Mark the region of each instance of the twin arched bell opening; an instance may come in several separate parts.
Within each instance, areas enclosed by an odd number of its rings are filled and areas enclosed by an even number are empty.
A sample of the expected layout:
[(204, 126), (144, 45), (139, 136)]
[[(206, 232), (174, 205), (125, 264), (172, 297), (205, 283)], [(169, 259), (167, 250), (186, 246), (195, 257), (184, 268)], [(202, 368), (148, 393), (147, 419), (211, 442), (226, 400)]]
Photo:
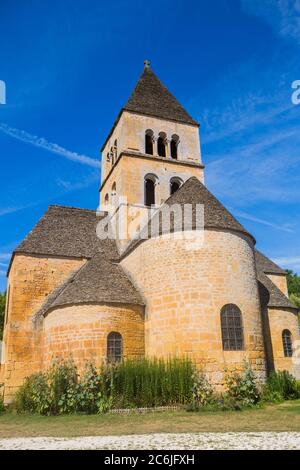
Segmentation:
[[(157, 139), (156, 138), (157, 144), (157, 155), (164, 158), (169, 156), (173, 159), (178, 159), (178, 154), (179, 136), (175, 134), (172, 135), (170, 142), (170, 146), (168, 145), (168, 141), (167, 136), (165, 132), (159, 132)], [(154, 155), (154, 147), (155, 139), (153, 130), (147, 129), (145, 133), (145, 153), (148, 155)]]

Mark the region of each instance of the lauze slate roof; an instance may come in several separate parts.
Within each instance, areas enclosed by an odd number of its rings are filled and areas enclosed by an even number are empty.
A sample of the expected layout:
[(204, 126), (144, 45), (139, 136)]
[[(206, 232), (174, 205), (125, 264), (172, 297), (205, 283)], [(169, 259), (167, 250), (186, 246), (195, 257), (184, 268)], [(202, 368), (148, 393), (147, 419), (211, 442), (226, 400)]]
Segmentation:
[[(265, 303), (267, 301), (267, 307), (284, 308), (292, 309), (298, 311), (297, 307), (290, 300), (271, 280), (268, 276), (268, 274), (281, 275), (287, 275), (286, 271), (281, 268), (271, 260), (258, 250), (255, 250), (255, 254), (257, 273), (257, 277), (259, 284), (259, 288), (262, 299)], [(266, 290), (268, 293), (268, 299), (266, 299)]]
[[(195, 177), (191, 177), (179, 188), (177, 192), (170, 196), (165, 202), (163, 206), (156, 211), (146, 227), (144, 227), (139, 238), (135, 239), (128, 247), (121, 257), (124, 257), (140, 243), (147, 239), (147, 234), (160, 235), (164, 233), (164, 228), (162, 224), (162, 216), (165, 206), (179, 205), (182, 209), (183, 221), (185, 225), (185, 229), (196, 229), (197, 204), (203, 206), (204, 212), (204, 228), (209, 229), (228, 230), (238, 232), (251, 238), (255, 242), (253, 237), (234, 217), (208, 189)], [(172, 216), (170, 218), (170, 232), (182, 230), (181, 218), (178, 225)], [(190, 205), (192, 209), (192, 222), (185, 219), (183, 208), (186, 205)]]
[(117, 263), (119, 256), (115, 240), (101, 240), (97, 237), (96, 230), (97, 225), (101, 218), (97, 216), (96, 211), (59, 206), (50, 206), (46, 212), (37, 224), (15, 251), (15, 254), (23, 254), (85, 259), (88, 261), (76, 272), (71, 274), (68, 279), (50, 294), (37, 314), (45, 314), (51, 307), (79, 303), (99, 302), (135, 304), (144, 305), (140, 295), (124, 272), (121, 266)]
[(279, 274), (286, 275), (286, 271), (280, 267), (262, 253), (259, 251), (257, 249), (255, 255), (256, 259), (256, 263), (259, 270), (270, 274)]
[(135, 88), (123, 109), (129, 111), (184, 123), (198, 126), (198, 123), (192, 118), (178, 101), (161, 82), (154, 73), (150, 67), (145, 67), (145, 68)]
[(283, 308), (294, 309), (297, 313), (298, 310), (296, 306), (290, 301), (288, 297), (286, 297), (278, 287), (269, 279), (267, 275), (260, 271), (257, 276), (259, 282), (267, 289), (269, 296), (267, 307)]
[(118, 251), (114, 240), (99, 240), (96, 234), (96, 228), (101, 218), (96, 216), (96, 211), (60, 206), (50, 206), (37, 224), (20, 245), (15, 250), (16, 253), (27, 253), (45, 255), (50, 255), (81, 258), (91, 258), (95, 252), (101, 252), (109, 259), (118, 259)]
[(50, 309), (65, 306), (77, 304), (104, 303), (139, 305), (144, 306), (143, 300), (139, 293), (128, 278), (120, 265), (116, 262), (107, 260), (101, 253), (96, 253), (91, 260), (87, 261), (77, 272), (73, 274), (47, 298), (37, 315), (45, 315)]

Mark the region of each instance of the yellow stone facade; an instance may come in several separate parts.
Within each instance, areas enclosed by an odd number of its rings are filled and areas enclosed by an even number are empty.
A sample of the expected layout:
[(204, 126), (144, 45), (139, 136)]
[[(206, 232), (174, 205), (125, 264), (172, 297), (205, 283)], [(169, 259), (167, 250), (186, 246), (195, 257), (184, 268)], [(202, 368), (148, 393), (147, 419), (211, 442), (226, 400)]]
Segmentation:
[(124, 347), (123, 352), (124, 359), (135, 359), (144, 357), (145, 353), (144, 340), (144, 315), (143, 308), (138, 306), (130, 306), (122, 305), (118, 306), (100, 305), (78, 305), (61, 308), (51, 312), (45, 317), (43, 328), (43, 365), (46, 369), (56, 357), (60, 357), (66, 359), (72, 357), (76, 362), (79, 368), (83, 368), (86, 363), (92, 362), (98, 365), (106, 361), (107, 354), (107, 337), (110, 332), (116, 331), (122, 335)]
[(294, 348), (299, 350), (300, 344), (299, 323), (297, 315), (295, 312), (288, 309), (272, 308), (268, 308), (268, 314), (271, 334), (271, 338), (274, 360), (274, 365), (276, 370), (286, 370), (298, 378), (300, 378), (300, 367), (299, 352), (295, 351), (294, 354), (294, 358), (289, 357), (285, 357), (283, 348), (282, 335), (283, 330), (287, 329), (291, 332)]
[(22, 384), (25, 377), (43, 368), (42, 362), (43, 350), (43, 331), (34, 324), (34, 315), (44, 302), (46, 297), (68, 277), (73, 272), (78, 270), (86, 260), (73, 259), (47, 258), (40, 256), (27, 256), (16, 254), (13, 260), (8, 279), (8, 293), (3, 342), (4, 348), (1, 369), (1, 379), (5, 384), (5, 394), (6, 400), (10, 400), (18, 386)]

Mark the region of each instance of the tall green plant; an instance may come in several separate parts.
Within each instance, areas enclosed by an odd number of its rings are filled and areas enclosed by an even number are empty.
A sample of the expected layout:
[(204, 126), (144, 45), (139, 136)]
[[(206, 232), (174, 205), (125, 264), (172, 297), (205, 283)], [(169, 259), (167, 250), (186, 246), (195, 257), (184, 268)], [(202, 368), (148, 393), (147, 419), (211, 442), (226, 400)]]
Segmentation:
[(146, 359), (135, 361), (129, 360), (113, 366), (106, 366), (103, 372), (104, 379), (104, 383), (110, 387), (109, 393), (110, 393), (116, 406), (125, 407), (146, 407), (159, 406), (188, 403), (191, 400), (193, 391), (193, 380), (194, 368), (190, 360), (177, 358), (165, 361), (161, 359)]
[(294, 399), (300, 398), (300, 390), (295, 377), (291, 375), (288, 371), (273, 371), (268, 377), (263, 392), (263, 398), (275, 401)]
[(257, 403), (260, 399), (260, 392), (257, 385), (256, 381), (255, 376), (249, 364), (244, 360), (242, 372), (232, 371), (226, 371), (225, 378), (225, 384), (227, 389), (227, 393), (230, 398), (237, 400), (243, 403), (243, 405), (252, 405)]

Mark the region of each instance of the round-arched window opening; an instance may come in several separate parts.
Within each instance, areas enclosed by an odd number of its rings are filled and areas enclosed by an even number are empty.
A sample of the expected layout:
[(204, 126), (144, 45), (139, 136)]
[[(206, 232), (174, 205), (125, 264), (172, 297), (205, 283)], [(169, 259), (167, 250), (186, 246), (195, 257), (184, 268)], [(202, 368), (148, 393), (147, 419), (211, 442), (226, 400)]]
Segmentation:
[(109, 203), (109, 195), (107, 192), (104, 199), (106, 205), (107, 204)]
[(145, 134), (145, 153), (151, 155), (153, 155), (153, 131), (149, 129), (148, 129)]
[(122, 336), (120, 333), (116, 332), (110, 332), (108, 336), (107, 337), (107, 358), (108, 362), (112, 363), (119, 362), (122, 360), (123, 356), (123, 341)]
[(171, 139), (170, 146), (171, 156), (173, 159), (177, 159), (178, 157), (178, 150), (179, 138), (178, 136), (174, 134)]
[(182, 181), (178, 178), (172, 178), (170, 182), (170, 195), (171, 195), (178, 191), (178, 190), (181, 186), (182, 185)]
[(284, 355), (286, 357), (292, 357), (293, 353), (292, 342), (292, 335), (290, 331), (286, 329), (282, 331), (282, 339)]
[(242, 319), (242, 314), (238, 306), (234, 304), (228, 304), (223, 306), (221, 310), (221, 326), (222, 336), (223, 350), (244, 350), (244, 339)]
[(144, 192), (145, 196), (144, 198), (145, 206), (150, 207), (155, 204), (155, 192), (156, 182), (157, 178), (153, 175), (149, 175), (145, 177), (145, 179), (144, 186), (145, 184)]
[(160, 132), (157, 141), (157, 148), (158, 156), (162, 157), (166, 157), (166, 135), (164, 132)]

